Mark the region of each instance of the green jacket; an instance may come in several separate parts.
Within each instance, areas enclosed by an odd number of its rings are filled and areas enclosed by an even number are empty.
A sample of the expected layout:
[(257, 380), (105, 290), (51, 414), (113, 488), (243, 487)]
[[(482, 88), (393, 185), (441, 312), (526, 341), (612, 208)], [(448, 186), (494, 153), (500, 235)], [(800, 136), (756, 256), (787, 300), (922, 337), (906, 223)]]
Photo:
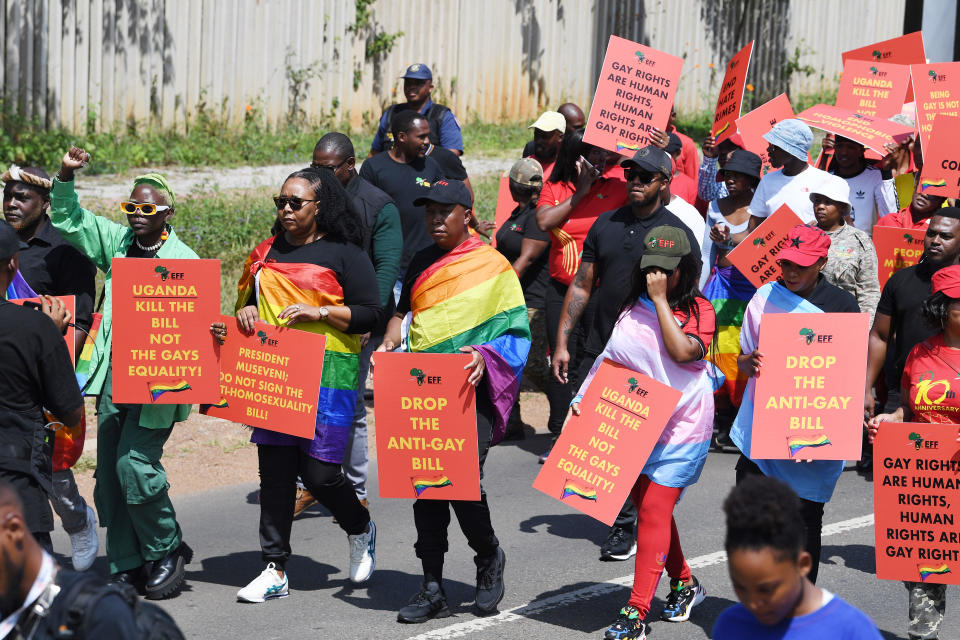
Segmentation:
[[(49, 214), (52, 223), (72, 246), (87, 256), (105, 275), (103, 318), (96, 338), (87, 393), (96, 395), (102, 393), (105, 376), (111, 361), (112, 327), (112, 284), (111, 261), (113, 257), (125, 257), (135, 237), (130, 228), (94, 214), (80, 206), (73, 182), (64, 182), (54, 179), (50, 195), (51, 205)], [(172, 422), (183, 421), (189, 416), (192, 405), (143, 405), (139, 425), (148, 428), (168, 428)], [(157, 258), (198, 258), (197, 254), (178, 239), (174, 231), (170, 230), (168, 237), (157, 253)]]

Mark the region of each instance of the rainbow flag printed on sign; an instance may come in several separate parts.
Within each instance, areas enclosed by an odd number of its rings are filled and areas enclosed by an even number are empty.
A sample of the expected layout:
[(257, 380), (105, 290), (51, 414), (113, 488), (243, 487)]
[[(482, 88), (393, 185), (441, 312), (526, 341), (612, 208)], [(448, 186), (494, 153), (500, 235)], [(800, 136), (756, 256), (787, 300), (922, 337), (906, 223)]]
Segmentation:
[(946, 187), (946, 179), (941, 179), (939, 180), (921, 180), (921, 191), (925, 191), (928, 187)]
[(154, 402), (163, 394), (169, 392), (179, 392), (191, 389), (189, 383), (185, 380), (182, 379), (170, 382), (154, 382), (148, 383), (148, 387), (151, 397)]
[(725, 123), (718, 131), (717, 131), (713, 133), (713, 137), (718, 137), (727, 130), (730, 126), (730, 122)]
[(617, 152), (628, 151), (639, 151), (639, 146), (635, 144), (631, 144), (618, 140), (616, 144), (616, 148)]
[(418, 497), (428, 489), (433, 488), (439, 488), (452, 485), (452, 481), (445, 475), (441, 476), (433, 476), (429, 477), (425, 476), (416, 476), (412, 477), (413, 486), (417, 496)]
[(925, 582), (930, 575), (943, 575), (952, 572), (947, 564), (943, 564), (938, 567), (918, 566), (920, 577), (922, 582)]
[(808, 447), (823, 447), (831, 444), (830, 440), (824, 435), (814, 439), (809, 438), (793, 437), (787, 439), (791, 457), (794, 457), (801, 450)]
[(567, 480), (564, 484), (560, 499), (563, 500), (571, 496), (576, 496), (585, 500), (597, 501), (597, 491), (592, 487), (582, 485), (572, 480)]

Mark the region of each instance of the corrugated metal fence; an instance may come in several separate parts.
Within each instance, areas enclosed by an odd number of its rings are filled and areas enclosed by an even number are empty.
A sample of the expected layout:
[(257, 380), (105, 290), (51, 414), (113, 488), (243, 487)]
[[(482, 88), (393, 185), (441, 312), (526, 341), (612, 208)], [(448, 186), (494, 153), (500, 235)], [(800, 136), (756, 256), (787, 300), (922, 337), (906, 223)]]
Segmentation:
[[(794, 73), (789, 87), (795, 92), (813, 92), (836, 81), (841, 51), (901, 34), (905, 0), (519, 0), (380, 0), (373, 5), (372, 21), (356, 33), (352, 30), (360, 0), (0, 0), (0, 95), (7, 107), (46, 123), (80, 130), (91, 120), (99, 129), (121, 122), (136, 126), (151, 123), (181, 127), (203, 110), (239, 120), (248, 112), (261, 113), (273, 124), (289, 116), (331, 114), (359, 123), (377, 116), (396, 95), (401, 71), (410, 63), (423, 62), (433, 67), (438, 97), (464, 118), (522, 120), (568, 99), (588, 107), (608, 37), (612, 32), (686, 58), (677, 106), (682, 112), (712, 107), (727, 56), (752, 38), (757, 40), (750, 80), (762, 95), (773, 95), (786, 87), (783, 67), (799, 47), (798, 65), (814, 68), (813, 74)], [(365, 50), (375, 34), (403, 32), (388, 55), (367, 59)]]

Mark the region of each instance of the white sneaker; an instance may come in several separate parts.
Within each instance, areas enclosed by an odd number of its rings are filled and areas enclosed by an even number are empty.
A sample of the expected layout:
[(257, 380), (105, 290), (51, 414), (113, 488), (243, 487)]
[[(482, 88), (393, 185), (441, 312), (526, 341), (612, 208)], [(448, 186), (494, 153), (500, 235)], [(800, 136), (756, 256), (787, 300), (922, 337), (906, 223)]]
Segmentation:
[(75, 571), (81, 572), (90, 568), (96, 559), (99, 549), (99, 541), (97, 533), (97, 523), (95, 511), (88, 504), (86, 514), (86, 525), (81, 531), (69, 535), (72, 549), (72, 563)]
[(237, 593), (237, 600), (242, 602), (255, 603), (262, 603), (269, 599), (283, 598), (289, 595), (287, 571), (281, 578), (274, 563), (269, 563), (264, 571), (246, 586)]
[(356, 535), (348, 535), (350, 550), (350, 580), (355, 583), (361, 583), (367, 581), (371, 576), (375, 568), (376, 560), (375, 552), (376, 534), (376, 527), (373, 521), (369, 521), (369, 532)]

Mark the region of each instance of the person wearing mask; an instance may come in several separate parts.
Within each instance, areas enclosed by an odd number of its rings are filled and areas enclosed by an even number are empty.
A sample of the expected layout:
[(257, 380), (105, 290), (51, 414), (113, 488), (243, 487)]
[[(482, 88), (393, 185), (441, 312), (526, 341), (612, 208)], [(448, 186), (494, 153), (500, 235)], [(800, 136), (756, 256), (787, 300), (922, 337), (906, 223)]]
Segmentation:
[(448, 149), (458, 155), (463, 155), (463, 142), (460, 124), (449, 107), (432, 102), (431, 95), (434, 87), (432, 72), (426, 64), (416, 63), (409, 66), (402, 77), (403, 81), (403, 93), (407, 103), (394, 104), (387, 108), (380, 118), (378, 128), (371, 145), (370, 156), (390, 150), (395, 143), (397, 130), (393, 126), (393, 119), (398, 113), (408, 110), (421, 115), (429, 125), (429, 140), (431, 144)]
[(718, 174), (724, 167), (729, 157), (736, 149), (745, 149), (741, 136), (737, 133), (725, 139), (717, 145), (715, 136), (710, 135), (706, 137), (702, 146), (703, 158), (699, 169), (697, 187), (697, 200), (706, 205), (717, 199), (727, 197), (725, 182)]
[[(926, 391), (931, 388), (949, 389), (960, 373), (960, 299), (960, 265), (950, 265), (939, 270), (931, 276), (931, 295), (924, 300), (921, 306), (921, 313), (926, 326), (937, 333), (913, 346), (906, 360), (900, 385), (900, 405), (892, 412), (878, 414), (868, 421), (868, 431), (871, 444), (885, 422), (911, 422), (944, 425), (944, 437), (960, 440), (960, 401), (955, 394), (944, 392), (937, 397)], [(918, 582), (905, 582), (909, 592), (908, 635), (910, 639), (937, 639), (943, 622), (945, 612), (946, 584)]]
[(869, 234), (878, 218), (897, 211), (897, 202), (893, 176), (886, 165), (894, 162), (892, 155), (884, 158), (880, 169), (867, 161), (864, 146), (848, 138), (836, 136), (833, 143), (833, 157), (828, 172), (845, 180), (849, 186), (850, 198), (850, 208), (849, 219), (855, 227)]
[[(534, 382), (541, 390), (545, 389), (549, 379), (549, 373), (544, 316), (544, 296), (549, 276), (547, 268), (547, 252), (549, 245), (549, 234), (540, 230), (536, 223), (536, 207), (543, 184), (542, 167), (532, 158), (524, 158), (514, 163), (509, 172), (509, 185), (511, 196), (517, 205), (502, 226), (496, 232), (496, 248), (512, 265), (520, 280), (527, 308), (531, 332), (531, 349), (524, 372), (525, 380)], [(504, 440), (522, 439), (524, 435), (518, 396), (509, 417)]]
[(914, 193), (909, 205), (897, 212), (888, 214), (880, 218), (874, 226), (881, 227), (891, 227), (914, 230), (925, 230), (929, 224), (931, 218), (943, 205), (946, 200), (945, 197), (926, 193), (918, 189)]
[(672, 132), (668, 134), (668, 142), (665, 150), (670, 156), (673, 162), (674, 171), (671, 180), (671, 192), (674, 196), (682, 198), (684, 201), (691, 205), (695, 203), (697, 195), (697, 182), (692, 178), (681, 170), (679, 160), (682, 150), (682, 143), (676, 132)]
[[(87, 333), (91, 329), (96, 269), (90, 261), (68, 243), (49, 221), (51, 179), (43, 170), (35, 167), (22, 168), (12, 165), (0, 178), (3, 183), (3, 213), (6, 220), (15, 230), (25, 246), (19, 253), (19, 280), (12, 287), (17, 298), (33, 298), (39, 295), (58, 296), (74, 296), (76, 313), (75, 354), (79, 357)], [(69, 461), (79, 457), (76, 447), (82, 448), (82, 438), (71, 447), (68, 439), (55, 436), (54, 464), (51, 499), (53, 507), (71, 540), (73, 569), (83, 571), (92, 566), (99, 549), (95, 513), (80, 494)], [(81, 421), (77, 424), (81, 434), (85, 429), (85, 418), (81, 413)]]
[(527, 128), (534, 129), (534, 139), (524, 147), (523, 158), (531, 157), (542, 165), (545, 174), (549, 175), (558, 153), (567, 127), (566, 119), (561, 113), (554, 111), (544, 111), (539, 118)]
[(822, 460), (798, 463), (794, 460), (764, 460), (751, 458), (751, 446), (756, 379), (762, 368), (763, 354), (758, 349), (761, 317), (770, 313), (859, 313), (860, 309), (852, 295), (829, 283), (820, 273), (826, 265), (831, 239), (817, 227), (798, 225), (788, 232), (786, 245), (777, 256), (783, 274), (780, 278), (759, 288), (747, 307), (740, 336), (741, 353), (737, 363), (749, 378), (740, 408), (731, 430), (731, 438), (742, 453), (736, 467), (737, 484), (752, 474), (770, 476), (786, 482), (801, 497), (801, 511), (806, 533), (806, 549), (811, 555), (810, 581), (816, 583), (820, 559), (822, 522), (825, 505), (830, 499), (844, 466), (844, 461)]

